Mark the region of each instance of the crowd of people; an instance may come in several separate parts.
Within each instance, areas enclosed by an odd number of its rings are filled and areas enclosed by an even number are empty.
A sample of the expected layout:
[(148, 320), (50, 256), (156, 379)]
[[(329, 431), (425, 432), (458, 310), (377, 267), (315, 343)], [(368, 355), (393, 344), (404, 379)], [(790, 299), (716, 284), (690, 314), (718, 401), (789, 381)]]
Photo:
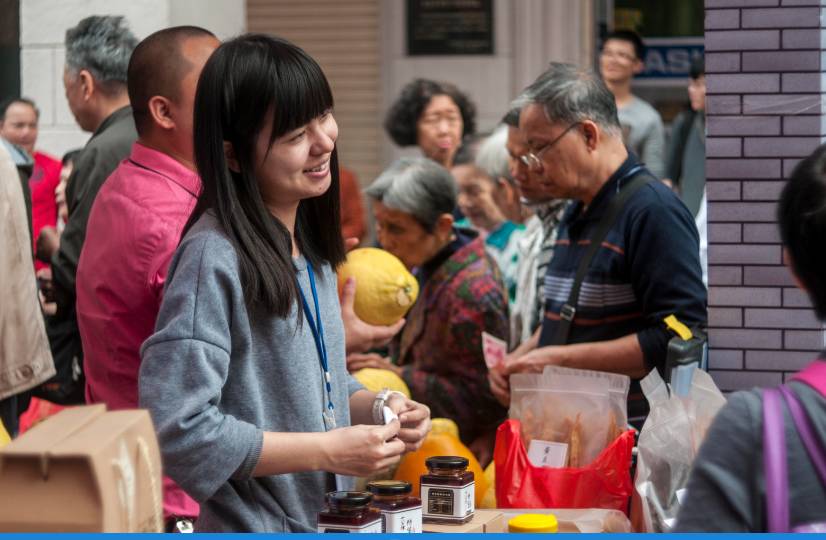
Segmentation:
[[(28, 98), (14, 98), (0, 107), (0, 205), (12, 208), (0, 252), (14, 338), (3, 328), (0, 419), (14, 436), (22, 420), (44, 404), (104, 403), (111, 409), (145, 407), (152, 415), (164, 461), (164, 513), (170, 531), (189, 520), (201, 531), (311, 531), (326, 492), (392, 466), (407, 452), (418, 449), (430, 428), (430, 416), (454, 419), (461, 438), (484, 467), (492, 460), (496, 428), (508, 416), (510, 374), (539, 372), (552, 365), (625, 374), (634, 381), (628, 400), (629, 422), (639, 429), (648, 409), (637, 382), (653, 369), (664, 370), (670, 334), (662, 320), (672, 314), (694, 329), (706, 326), (704, 133), (705, 81), (702, 58), (694, 59), (689, 86), (690, 107), (675, 120), (668, 142), (657, 110), (631, 92), (631, 81), (642, 68), (644, 44), (633, 31), (612, 32), (602, 41), (598, 72), (554, 62), (510, 104), (503, 104), (501, 124), (484, 136), (478, 136), (473, 102), (453, 84), (418, 78), (406, 85), (387, 113), (383, 128), (398, 146), (418, 146), (422, 156), (392, 162), (362, 193), (352, 172), (339, 165), (334, 97), (323, 70), (302, 48), (278, 37), (250, 34), (221, 42), (208, 31), (191, 25), (164, 29), (138, 41), (122, 17), (93, 15), (67, 31), (64, 82), (69, 108), (91, 140), (59, 161), (35, 150), (39, 110)], [(354, 282), (339, 290), (335, 273), (349, 249), (367, 239), (365, 207), (372, 212), (378, 245), (397, 257), (416, 276), (422, 292), (405, 319), (388, 327), (368, 325), (354, 314)], [(731, 479), (718, 473), (733, 456), (728, 438), (738, 427), (749, 450), (759, 447), (758, 433), (734, 425), (741, 414), (759, 418), (759, 396), (733, 400), (713, 429), (690, 490), (706, 494), (687, 507), (683, 526), (702, 529), (708, 503), (735, 509), (739, 517), (715, 521), (721, 527), (760, 531), (759, 486), (748, 484), (745, 460), (738, 489), (752, 494), (753, 500), (730, 494)], [(820, 234), (824, 171), (817, 155), (797, 168), (781, 202), (781, 229), (796, 274), (819, 306), (821, 260), (800, 247)], [(351, 374), (366, 367), (390, 371), (404, 380), (413, 396), (365, 390)], [(489, 368), (481, 344), (484, 332), (509, 344), (503, 364)], [(817, 428), (826, 433), (826, 398), (806, 390), (805, 405), (820, 413)], [(386, 425), (380, 412), (386, 404), (399, 418)], [(793, 518), (811, 521), (818, 511), (800, 510)], [(793, 497), (818, 497), (805, 489)]]

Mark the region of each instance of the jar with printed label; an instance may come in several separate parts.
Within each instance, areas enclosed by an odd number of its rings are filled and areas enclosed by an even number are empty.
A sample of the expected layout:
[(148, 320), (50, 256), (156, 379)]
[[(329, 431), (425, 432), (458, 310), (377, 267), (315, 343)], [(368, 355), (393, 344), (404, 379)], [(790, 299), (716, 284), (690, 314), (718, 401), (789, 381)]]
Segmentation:
[(411, 496), (412, 486), (409, 482), (394, 480), (379, 480), (367, 483), (367, 488), (373, 495), (371, 506), (382, 513), (382, 528), (384, 533), (422, 533), (422, 506), (421, 499)]
[(328, 508), (318, 514), (318, 533), (382, 533), (382, 528), (381, 512), (370, 507), (372, 493), (351, 491), (328, 492), (325, 497)]
[(467, 458), (456, 456), (436, 456), (428, 458), (425, 463), (429, 472), (421, 476), (420, 483), (423, 506), (423, 521), (431, 523), (461, 524), (470, 521), (473, 517), (475, 509), (475, 480), (473, 472), (467, 470), (469, 462)]

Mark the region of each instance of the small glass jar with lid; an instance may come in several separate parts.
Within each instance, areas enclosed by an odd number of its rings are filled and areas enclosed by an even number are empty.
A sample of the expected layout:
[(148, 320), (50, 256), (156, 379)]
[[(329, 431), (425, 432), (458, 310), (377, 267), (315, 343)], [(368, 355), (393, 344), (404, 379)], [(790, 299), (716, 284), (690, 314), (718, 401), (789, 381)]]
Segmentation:
[(423, 518), (425, 522), (432, 523), (462, 524), (471, 520), (474, 514), (475, 482), (474, 473), (467, 470), (469, 462), (467, 458), (456, 456), (436, 456), (428, 458), (425, 463), (429, 471), (420, 478), (421, 494), (424, 507)]
[(412, 487), (409, 482), (394, 480), (378, 480), (367, 483), (367, 488), (373, 496), (371, 506), (382, 513), (383, 533), (422, 533), (422, 504), (420, 499), (411, 495)]
[(370, 507), (372, 499), (372, 494), (366, 492), (349, 491), (328, 492), (325, 497), (328, 508), (318, 514), (318, 533), (382, 533), (382, 528), (381, 512)]

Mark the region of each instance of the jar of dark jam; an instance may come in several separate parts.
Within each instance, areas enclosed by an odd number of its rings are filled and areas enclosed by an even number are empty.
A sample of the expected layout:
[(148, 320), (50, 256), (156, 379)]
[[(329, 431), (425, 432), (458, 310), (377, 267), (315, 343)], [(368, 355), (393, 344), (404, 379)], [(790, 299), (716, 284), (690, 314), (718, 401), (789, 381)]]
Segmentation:
[(390, 480), (380, 480), (367, 483), (367, 488), (373, 496), (371, 506), (382, 513), (383, 533), (422, 533), (422, 504), (420, 499), (411, 495), (412, 487), (410, 483), (404, 481)]
[(461, 524), (470, 521), (473, 517), (475, 509), (475, 480), (473, 472), (467, 470), (469, 462), (466, 458), (455, 456), (435, 456), (427, 459), (425, 463), (428, 469), (428, 473), (421, 476), (420, 482), (421, 488), (421, 495), (424, 507), (423, 518), (426, 523), (444, 523)]
[(372, 495), (366, 492), (348, 491), (328, 492), (325, 497), (328, 509), (318, 514), (318, 533), (382, 533), (382, 528), (381, 512), (370, 507)]

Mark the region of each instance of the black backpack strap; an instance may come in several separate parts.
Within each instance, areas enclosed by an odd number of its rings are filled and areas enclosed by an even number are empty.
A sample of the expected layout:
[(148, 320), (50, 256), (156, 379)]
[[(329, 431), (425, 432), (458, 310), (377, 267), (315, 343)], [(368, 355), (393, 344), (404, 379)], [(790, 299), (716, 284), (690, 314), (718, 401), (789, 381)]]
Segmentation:
[(571, 325), (576, 315), (578, 301), (581, 287), (591, 262), (628, 199), (640, 189), (655, 179), (648, 171), (643, 169), (635, 174), (632, 178), (611, 201), (605, 213), (590, 238), (590, 244), (584, 256), (580, 261), (567, 302), (562, 307), (560, 313), (560, 322), (552, 344), (557, 345), (567, 344)]

